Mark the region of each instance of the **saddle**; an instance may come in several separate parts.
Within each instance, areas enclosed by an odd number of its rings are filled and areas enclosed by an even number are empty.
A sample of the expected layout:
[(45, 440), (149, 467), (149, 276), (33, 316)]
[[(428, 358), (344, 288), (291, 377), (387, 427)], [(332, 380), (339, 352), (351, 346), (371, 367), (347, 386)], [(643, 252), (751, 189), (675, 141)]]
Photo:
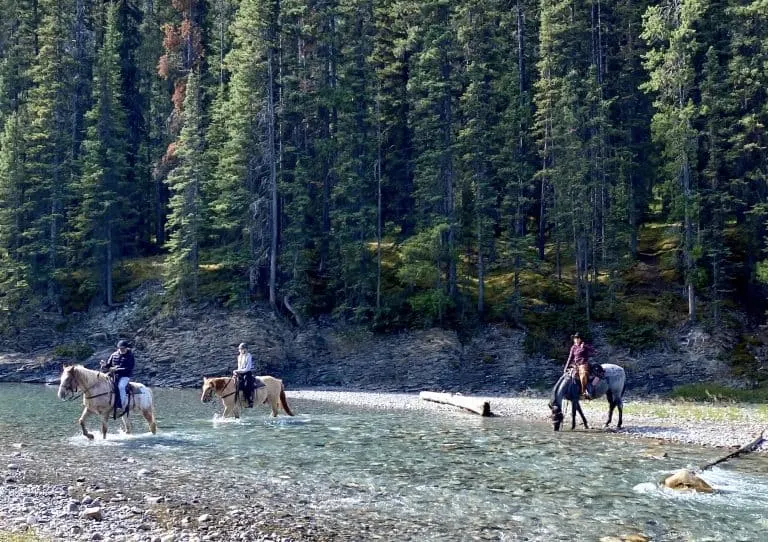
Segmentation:
[(118, 402), (120, 401), (120, 394), (118, 386), (118, 380), (113, 373), (108, 375), (112, 386), (114, 400), (113, 415), (113, 419), (118, 418), (118, 410), (122, 410), (121, 416), (129, 413), (129, 407), (131, 398), (133, 395), (140, 394), (139, 388), (133, 382), (129, 381), (126, 386), (126, 405), (122, 405), (118, 406)]
[(243, 398), (248, 402), (248, 408), (252, 407), (255, 393), (258, 388), (265, 386), (264, 382), (260, 378), (256, 377), (251, 373), (246, 373), (243, 375), (238, 375), (236, 379), (236, 389), (238, 393), (242, 393)]

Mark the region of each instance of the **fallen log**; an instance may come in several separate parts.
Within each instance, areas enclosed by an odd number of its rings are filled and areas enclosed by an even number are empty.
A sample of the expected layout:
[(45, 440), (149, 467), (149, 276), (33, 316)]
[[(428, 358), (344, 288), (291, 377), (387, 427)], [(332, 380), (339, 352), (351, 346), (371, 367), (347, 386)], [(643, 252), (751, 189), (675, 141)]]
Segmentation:
[(418, 396), (423, 400), (443, 404), (447, 404), (453, 406), (487, 417), (492, 416), (489, 401), (451, 393), (445, 393), (422, 391)]
[(733, 452), (714, 461), (699, 467), (699, 472), (705, 470), (728, 460), (739, 456), (748, 453), (755, 451), (765, 440), (764, 436), (765, 432), (764, 430), (756, 439)]

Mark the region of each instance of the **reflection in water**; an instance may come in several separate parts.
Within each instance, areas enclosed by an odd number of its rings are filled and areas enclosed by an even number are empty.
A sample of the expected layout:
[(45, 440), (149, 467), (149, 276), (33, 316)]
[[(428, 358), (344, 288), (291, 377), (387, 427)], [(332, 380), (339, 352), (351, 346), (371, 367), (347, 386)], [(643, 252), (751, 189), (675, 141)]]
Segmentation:
[[(235, 497), (264, 503), (266, 511), (319, 521), (350, 539), (421, 540), (589, 540), (641, 532), (658, 540), (768, 540), (768, 459), (759, 456), (705, 472), (704, 479), (719, 491), (714, 495), (681, 494), (658, 488), (656, 482), (671, 470), (704, 462), (718, 456), (722, 451), (666, 445), (669, 460), (653, 459), (642, 442), (614, 434), (553, 432), (548, 424), (528, 424), (507, 418), (480, 418), (471, 415), (361, 409), (293, 399), (299, 417), (271, 419), (267, 408), (250, 411), (239, 421), (216, 417), (216, 406), (201, 404), (196, 390), (155, 390), (159, 434), (118, 435), (113, 422), (107, 441), (83, 439), (76, 422), (80, 404), (58, 402), (51, 387), (0, 384), (0, 440), (23, 444), (21, 460), (27, 469), (45, 469), (53, 479), (69, 485), (79, 475), (112, 487), (131, 486), (137, 491), (176, 499), (222, 504)], [(0, 460), (20, 450), (2, 446)], [(143, 432), (147, 426), (135, 423), (134, 427)]]

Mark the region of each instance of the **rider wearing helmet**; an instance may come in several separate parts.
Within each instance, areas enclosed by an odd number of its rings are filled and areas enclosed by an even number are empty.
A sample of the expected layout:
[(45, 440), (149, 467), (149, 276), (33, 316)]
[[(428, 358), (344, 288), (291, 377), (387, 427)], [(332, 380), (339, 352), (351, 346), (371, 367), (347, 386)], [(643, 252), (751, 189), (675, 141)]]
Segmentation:
[(126, 390), (129, 380), (133, 373), (135, 364), (135, 359), (132, 351), (129, 347), (129, 343), (125, 340), (119, 340), (117, 344), (117, 351), (111, 354), (107, 361), (102, 364), (102, 370), (109, 372), (114, 375), (118, 392), (115, 397), (115, 411), (119, 408), (127, 408), (127, 399)]
[(253, 394), (254, 388), (253, 365), (252, 355), (248, 351), (246, 343), (240, 343), (238, 347), (238, 368), (233, 371), (233, 377), (238, 378), (238, 387), (242, 387), (249, 408), (253, 408)]

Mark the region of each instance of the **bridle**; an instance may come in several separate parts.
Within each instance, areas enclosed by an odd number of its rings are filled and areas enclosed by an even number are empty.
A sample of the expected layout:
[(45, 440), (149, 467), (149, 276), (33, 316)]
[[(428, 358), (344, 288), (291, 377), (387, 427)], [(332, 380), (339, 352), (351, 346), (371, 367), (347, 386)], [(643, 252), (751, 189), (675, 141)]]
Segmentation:
[(70, 367), (64, 370), (64, 371), (68, 373), (66, 380), (66, 386), (63, 387), (64, 391), (68, 392), (72, 395), (66, 400), (71, 401), (75, 400), (83, 396), (87, 400), (89, 400), (109, 394), (111, 390), (100, 394), (88, 396), (89, 391), (92, 389), (84, 386), (84, 390), (78, 394), (79, 390), (78, 379), (74, 371), (74, 367)]
[[(204, 391), (203, 398), (203, 402), (207, 402), (212, 400), (213, 394), (217, 391), (215, 386), (211, 385), (208, 389)], [(237, 386), (235, 386), (235, 391), (229, 393), (225, 395), (219, 395), (219, 399), (224, 399), (233, 395), (237, 394)], [(234, 381), (234, 376), (231, 376), (225, 385), (222, 389), (226, 389), (226, 388), (233, 379)]]

